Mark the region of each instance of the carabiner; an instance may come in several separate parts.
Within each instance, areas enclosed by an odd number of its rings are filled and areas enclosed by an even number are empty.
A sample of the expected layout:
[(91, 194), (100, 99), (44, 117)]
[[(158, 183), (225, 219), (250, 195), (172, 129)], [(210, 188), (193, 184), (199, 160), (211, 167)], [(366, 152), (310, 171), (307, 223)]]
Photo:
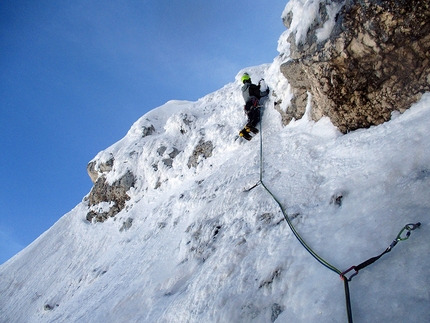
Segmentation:
[[(398, 241), (403, 241), (408, 239), (412, 231), (419, 227), (422, 224), (419, 222), (415, 224), (411, 223), (410, 223), (406, 225), (405, 226), (399, 233), (396, 239)], [(401, 236), (402, 234), (406, 229), (407, 231), (406, 236), (402, 238)]]
[(412, 231), (419, 227), (420, 227), (421, 223), (419, 222), (415, 224), (411, 223), (406, 225), (405, 227), (408, 231)]
[[(341, 273), (340, 277), (342, 280), (347, 279), (347, 281), (351, 281), (353, 277), (357, 275), (359, 271), (356, 268), (356, 266), (353, 266), (351, 267), (345, 271)], [(345, 276), (345, 274), (351, 271), (352, 270), (356, 271), (349, 277), (349, 278)]]

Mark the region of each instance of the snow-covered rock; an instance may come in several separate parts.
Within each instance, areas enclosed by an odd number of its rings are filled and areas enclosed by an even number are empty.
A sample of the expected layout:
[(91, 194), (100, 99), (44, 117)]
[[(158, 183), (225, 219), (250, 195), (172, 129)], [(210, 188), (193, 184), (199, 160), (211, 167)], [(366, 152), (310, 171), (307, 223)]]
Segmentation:
[(284, 22), (290, 29), (287, 37), (289, 46), (286, 50), (290, 59), (282, 64), (281, 68), (292, 87), (294, 95), (289, 107), (283, 115), (284, 125), (294, 118), (301, 118), (305, 111), (308, 91), (312, 96), (313, 110), (311, 116), (315, 121), (326, 115), (342, 133), (379, 124), (390, 120), (392, 111), (403, 112), (419, 99), (423, 93), (430, 90), (430, 5), (428, 1), (418, 0), (405, 1), (353, 0), (348, 1), (340, 0), (290, 0), (284, 13)]

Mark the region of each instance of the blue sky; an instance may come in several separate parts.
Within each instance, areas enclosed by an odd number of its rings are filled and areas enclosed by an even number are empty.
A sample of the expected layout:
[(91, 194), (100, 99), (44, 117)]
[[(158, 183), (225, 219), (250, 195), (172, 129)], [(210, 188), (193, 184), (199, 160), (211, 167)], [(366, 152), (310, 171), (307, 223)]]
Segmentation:
[(109, 0), (39, 1), (10, 0), (0, 2), (0, 179), (0, 265), (33, 241), (82, 200), (93, 186), (86, 172), (86, 165), (97, 153), (121, 139), (140, 116), (170, 100), (196, 100), (232, 81), (239, 70), (245, 67), (269, 63), (277, 56), (277, 40), (285, 28), (280, 17), (288, 0), (257, 1), (233, 0), (204, 1), (168, 0), (114, 1)]

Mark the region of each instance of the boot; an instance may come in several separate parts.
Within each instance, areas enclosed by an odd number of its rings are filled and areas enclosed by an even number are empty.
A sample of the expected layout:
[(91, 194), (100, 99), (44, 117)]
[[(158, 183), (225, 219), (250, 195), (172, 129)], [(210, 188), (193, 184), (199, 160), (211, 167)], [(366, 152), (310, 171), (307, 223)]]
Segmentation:
[(251, 132), (255, 134), (258, 134), (259, 132), (259, 130), (255, 127), (247, 125), (246, 127), (245, 125), (245, 129), (248, 133)]
[(252, 139), (252, 135), (251, 137), (248, 132), (244, 129), (243, 129), (239, 132), (239, 136), (244, 138), (244, 139), (248, 140), (248, 141)]

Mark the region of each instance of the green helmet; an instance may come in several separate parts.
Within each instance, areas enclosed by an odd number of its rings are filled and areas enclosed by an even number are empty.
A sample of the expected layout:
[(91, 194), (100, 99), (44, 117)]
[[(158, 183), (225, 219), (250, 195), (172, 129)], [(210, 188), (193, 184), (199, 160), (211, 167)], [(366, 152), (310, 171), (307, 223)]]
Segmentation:
[(244, 73), (241, 79), (242, 83), (243, 82), (250, 80), (251, 80), (251, 79), (248, 73)]

